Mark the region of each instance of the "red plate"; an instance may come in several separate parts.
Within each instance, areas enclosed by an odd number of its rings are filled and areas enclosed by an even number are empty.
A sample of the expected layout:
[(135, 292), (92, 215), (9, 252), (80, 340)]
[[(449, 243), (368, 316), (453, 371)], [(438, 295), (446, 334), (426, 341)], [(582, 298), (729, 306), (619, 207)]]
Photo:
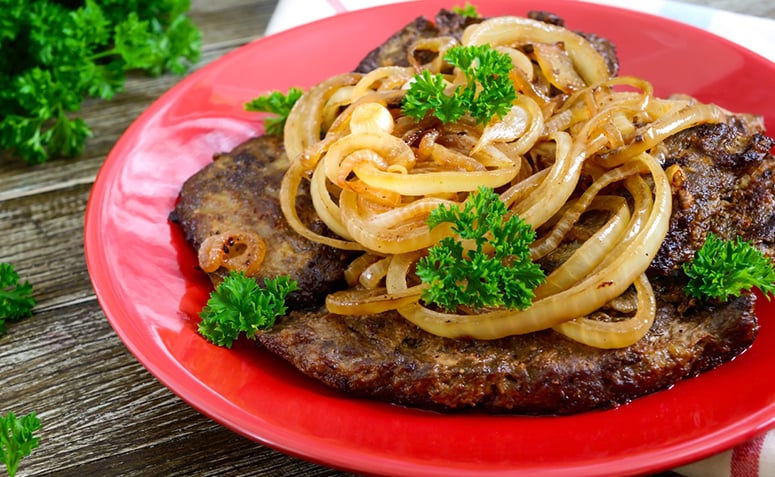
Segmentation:
[[(192, 74), (154, 103), (125, 133), (107, 159), (93, 189), (86, 214), (85, 251), (92, 282), (107, 317), (126, 346), (154, 376), (198, 410), (230, 429), (276, 449), (321, 463), (358, 472), (409, 475), (435, 475), (616, 476), (662, 470), (719, 452), (775, 424), (775, 380), (770, 379), (775, 353), (775, 307), (763, 301), (757, 310), (763, 322), (762, 334), (749, 352), (720, 368), (615, 410), (564, 417), (495, 416), (478, 414), (443, 415), (357, 399), (330, 390), (305, 377), (280, 360), (244, 341), (230, 351), (210, 345), (196, 333), (197, 314), (205, 302), (211, 286), (195, 268), (195, 255), (167, 219), (183, 181), (211, 160), (212, 153), (229, 150), (261, 129), (259, 116), (243, 112), (242, 103), (269, 90), (309, 86), (328, 76), (351, 69), (365, 53), (418, 14), (432, 15), (441, 7), (462, 2), (422, 1), (387, 6), (338, 16), (255, 41)], [(759, 56), (695, 28), (653, 16), (580, 2), (555, 0), (478, 2), (482, 15), (525, 14), (530, 8), (558, 12), (571, 28), (602, 34), (616, 42), (622, 61), (622, 73), (648, 77), (660, 95), (684, 92), (733, 110), (764, 114), (769, 124), (775, 123), (775, 65)]]

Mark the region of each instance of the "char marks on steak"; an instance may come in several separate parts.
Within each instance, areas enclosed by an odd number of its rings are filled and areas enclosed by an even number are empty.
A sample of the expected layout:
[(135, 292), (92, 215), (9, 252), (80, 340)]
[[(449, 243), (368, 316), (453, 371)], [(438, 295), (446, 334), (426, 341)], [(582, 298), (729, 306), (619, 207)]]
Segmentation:
[(665, 168), (675, 163), (680, 166), (686, 178), (682, 183), (675, 185), (673, 207), (669, 231), (661, 249), (651, 266), (651, 272), (667, 274), (689, 260), (702, 245), (709, 231), (726, 240), (731, 240), (738, 236), (758, 247), (766, 255), (775, 258), (775, 159), (770, 152), (775, 140), (765, 135), (761, 118), (749, 115), (732, 115), (725, 123), (703, 125), (679, 133), (665, 141), (660, 153)]
[[(407, 46), (420, 39), (431, 38), (441, 36), (450, 36), (460, 40), (466, 27), (481, 22), (483, 18), (463, 16), (449, 10), (442, 9), (437, 14), (433, 22), (424, 17), (417, 18), (395, 33), (379, 46), (367, 54), (355, 68), (356, 72), (366, 73), (380, 66), (408, 66)], [(619, 64), (615, 46), (612, 42), (595, 34), (583, 32), (576, 32), (587, 39), (605, 59), (610, 73), (613, 77), (618, 73)], [(548, 12), (538, 11), (530, 11), (527, 16), (532, 19), (564, 27), (564, 21), (556, 15)], [(435, 54), (425, 51), (420, 51), (418, 59), (420, 63), (430, 62)]]
[[(480, 22), (480, 18), (462, 16), (451, 11), (442, 9), (436, 16), (433, 22), (424, 17), (417, 18), (395, 33), (379, 46), (367, 54), (355, 68), (355, 72), (366, 73), (382, 66), (409, 66), (407, 55), (407, 46), (418, 40), (443, 36), (451, 36), (459, 40), (465, 28), (470, 25)], [(426, 51), (419, 51), (417, 60), (421, 63), (426, 63), (431, 61), (436, 54)]]
[(628, 348), (609, 350), (592, 348), (568, 339), (550, 330), (491, 341), (448, 339), (423, 332), (395, 312), (369, 316), (338, 316), (325, 313), (294, 313), (282, 318), (271, 331), (259, 334), (258, 339), (266, 348), (282, 357), (304, 373), (350, 395), (365, 396), (408, 406), (444, 411), (471, 409), (528, 414), (566, 414), (616, 406), (638, 397), (667, 387), (684, 378), (710, 369), (744, 351), (755, 338), (759, 326), (753, 311), (753, 296), (746, 296), (716, 307), (702, 305), (681, 313), (678, 305), (660, 300), (656, 320), (647, 336)]
[[(299, 288), (287, 297), (288, 307), (306, 309), (317, 308), (328, 293), (345, 286), (343, 272), (352, 257), (348, 253), (309, 241), (292, 230), (285, 219), (280, 206), (279, 197), (280, 184), (288, 164), (280, 137), (267, 135), (250, 139), (228, 153), (216, 154), (214, 161), (185, 181), (171, 218), (180, 224), (189, 243), (197, 250), (205, 239), (213, 235), (238, 230), (252, 231), (262, 237), (267, 246), (267, 253), (259, 271), (253, 275), (261, 285), (264, 279), (286, 274), (299, 283)], [(322, 234), (328, 233), (327, 228), (315, 213), (309, 193), (308, 182), (301, 185), (297, 201), (300, 219), (316, 232)], [(209, 275), (216, 285), (227, 272), (223, 267)]]
[[(732, 116), (726, 124), (702, 126), (681, 133), (667, 142), (659, 154), (665, 165), (680, 164), (686, 176), (674, 193), (675, 212), (668, 235), (650, 273), (658, 302), (657, 318), (647, 336), (631, 347), (611, 350), (591, 348), (549, 331), (491, 341), (455, 340), (429, 335), (393, 312), (361, 317), (334, 316), (321, 309), (290, 312), (271, 329), (256, 336), (262, 345), (308, 375), (346, 393), (416, 407), (446, 411), (471, 409), (528, 414), (565, 414), (615, 406), (666, 387), (732, 359), (751, 345), (758, 331), (753, 295), (744, 295), (723, 304), (702, 304), (684, 297), (684, 276), (676, 270), (701, 244), (708, 230), (726, 237), (738, 231), (772, 257), (775, 253), (775, 187), (772, 176), (775, 168), (769, 149), (773, 143), (750, 116)], [(285, 162), (279, 140), (270, 137), (253, 139), (228, 154), (218, 155), (214, 161), (185, 184), (175, 214), (194, 248), (216, 230), (235, 227), (255, 228), (270, 246), (263, 275), (289, 273), (321, 286), (293, 306), (319, 304), (327, 287), (336, 287), (347, 258), (339, 252), (307, 242), (285, 226), (276, 196)], [(434, 24), (422, 18), (414, 21), (359, 63), (359, 71), (367, 71), (381, 64), (406, 64), (405, 44), (419, 37), (438, 35), (443, 25), (463, 25), (469, 21), (443, 11)], [(313, 224), (317, 219), (305, 190), (298, 202), (299, 213)], [(619, 68), (612, 44), (598, 37), (598, 49), (606, 47), (610, 67)], [(542, 13), (544, 21), (558, 21)]]

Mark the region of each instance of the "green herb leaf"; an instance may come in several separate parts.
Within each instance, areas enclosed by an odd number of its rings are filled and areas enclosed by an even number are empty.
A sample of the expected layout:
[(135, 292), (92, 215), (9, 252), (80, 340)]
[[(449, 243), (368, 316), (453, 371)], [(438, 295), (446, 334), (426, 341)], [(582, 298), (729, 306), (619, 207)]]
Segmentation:
[(516, 91), (509, 75), (512, 65), (510, 57), (495, 50), (486, 45), (455, 46), (447, 50), (444, 59), (464, 73), (467, 84), (452, 89), (441, 74), (432, 74), (426, 70), (414, 77), (402, 103), (402, 113), (419, 120), (429, 113), (446, 123), (457, 121), (468, 113), (477, 123), (486, 124), (495, 116), (504, 116), (510, 109), (516, 97)]
[(458, 6), (454, 6), (452, 9), (453, 12), (465, 17), (475, 18), (479, 18), (480, 16), (478, 12), (476, 7), (468, 2), (467, 1), (463, 7)]
[(178, 74), (184, 73), (188, 67), (186, 61), (196, 61), (199, 56), (201, 37), (200, 33), (186, 17), (178, 16), (171, 24), (165, 27), (158, 19), (141, 20), (137, 13), (133, 12), (123, 22), (117, 25), (115, 32), (115, 45), (111, 53), (120, 55), (124, 63), (124, 69), (129, 70), (140, 69), (154, 76), (160, 76), (165, 70)]
[(59, 2), (51, 0), (5, 5), (0, 20), (0, 105), (0, 149), (11, 151), (31, 164), (40, 163), (56, 156), (72, 156), (81, 152), (90, 133), (88, 126), (75, 115), (85, 98), (92, 97), (108, 100), (123, 89), (126, 70), (140, 70), (156, 76), (168, 70), (181, 75), (192, 62), (198, 61), (201, 45), (201, 34), (185, 15), (190, 6), (189, 0), (136, 0), (129, 2), (114, 0), (87, 0), (83, 2)]
[(273, 113), (277, 116), (265, 118), (265, 133), (273, 135), (281, 135), (290, 111), (303, 94), (303, 90), (299, 88), (290, 88), (286, 94), (279, 91), (273, 91), (268, 94), (260, 96), (246, 103), (244, 107), (246, 111), (263, 112)]
[(14, 477), (17, 471), (20, 460), (24, 457), (28, 456), (39, 443), (39, 438), (34, 436), (33, 433), (41, 428), (41, 424), (34, 412), (18, 418), (11, 411), (6, 415), (0, 415), (0, 463), (5, 464), (9, 477)]
[[(429, 284), (422, 299), (450, 311), (461, 305), (475, 308), (492, 307), (504, 307), (512, 309), (524, 309), (532, 303), (535, 288), (545, 280), (545, 274), (538, 265), (531, 260), (529, 247), (535, 238), (535, 231), (515, 214), (507, 218), (508, 212), (506, 206), (492, 189), (483, 187), (470, 195), (463, 208), (441, 206), (430, 213), (428, 220), (429, 226), (433, 228), (445, 222), (451, 223), (453, 232), (462, 240), (447, 237), (428, 250), (428, 255), (417, 262), (417, 274), (423, 282)], [(466, 251), (462, 241), (472, 241), (475, 247)]]
[(419, 120), (430, 112), (444, 123), (456, 122), (466, 113), (470, 100), (471, 90), (465, 90), (458, 86), (452, 93), (447, 93), (448, 85), (441, 74), (432, 74), (427, 70), (423, 70), (420, 74), (415, 76), (413, 81), (402, 102), (402, 110), (404, 114)]
[(276, 317), (286, 313), (285, 300), (288, 294), (298, 288), (298, 284), (287, 276), (264, 280), (265, 287), (261, 288), (254, 279), (246, 276), (242, 273), (231, 272), (214, 290), (200, 314), (201, 320), (198, 330), (201, 335), (214, 344), (230, 348), (241, 333), (245, 333), (248, 338), (255, 339), (256, 331), (271, 328), (274, 324)]
[(724, 241), (713, 233), (709, 233), (704, 244), (695, 254), (693, 259), (682, 266), (689, 280), (685, 289), (688, 296), (704, 299), (711, 298), (725, 302), (731, 297), (739, 297), (742, 291), (758, 287), (769, 300), (771, 295), (775, 293), (775, 270), (772, 262), (750, 243), (743, 240), (739, 237), (732, 241)]
[(6, 320), (17, 320), (29, 316), (37, 301), (32, 296), (32, 287), (29, 282), (19, 283), (19, 276), (12, 265), (8, 263), (0, 263), (0, 337), (6, 333)]

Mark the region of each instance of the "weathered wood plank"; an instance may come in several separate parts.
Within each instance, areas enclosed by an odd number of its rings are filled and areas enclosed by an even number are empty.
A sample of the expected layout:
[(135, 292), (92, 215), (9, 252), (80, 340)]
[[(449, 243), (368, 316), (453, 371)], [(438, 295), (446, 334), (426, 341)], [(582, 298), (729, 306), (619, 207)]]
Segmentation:
[(309, 475), (322, 476), (341, 475), (336, 471), (295, 459), (247, 440), (201, 415), (152, 377), (124, 347), (109, 325), (96, 301), (92, 299), (83, 303), (38, 313), (33, 317), (13, 324), (9, 334), (0, 341), (0, 361), (3, 372), (0, 400), (2, 411), (13, 410), (18, 416), (35, 410), (43, 424), (40, 447), (24, 460), (19, 476), (148, 475), (182, 476), (197, 475), (268, 475)]
[(50, 308), (73, 302), (81, 301), (94, 295), (86, 268), (83, 249), (83, 222), (84, 212), (91, 184), (85, 183), (11, 200), (0, 201), (0, 234), (4, 239), (0, 252), (0, 262), (11, 262), (23, 280), (27, 280), (32, 284), (39, 308)]

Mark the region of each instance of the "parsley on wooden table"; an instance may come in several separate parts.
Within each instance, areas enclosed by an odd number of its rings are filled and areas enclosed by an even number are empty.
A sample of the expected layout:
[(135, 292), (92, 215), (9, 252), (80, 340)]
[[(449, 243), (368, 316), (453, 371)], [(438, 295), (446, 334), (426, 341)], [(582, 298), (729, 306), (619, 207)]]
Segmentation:
[(123, 89), (126, 73), (133, 70), (143, 71), (151, 75), (159, 75), (166, 71), (182, 75), (192, 63), (198, 61), (201, 47), (201, 33), (185, 15), (190, 7), (190, 0), (90, 0), (73, 2), (9, 0), (0, 0), (0, 125), (0, 149), (9, 151), (31, 164), (44, 162), (53, 157), (78, 155), (92, 131), (85, 121), (76, 115), (86, 98), (109, 100)]
[(41, 424), (34, 412), (18, 418), (11, 412), (5, 415), (0, 415), (0, 463), (4, 464), (9, 477), (14, 477), (17, 471), (20, 460), (31, 453), (33, 449), (37, 447), (40, 439), (32, 434), (41, 428)]
[(36, 303), (36, 301), (32, 295), (32, 285), (27, 281), (20, 283), (20, 277), (12, 265), (8, 263), (0, 263), (0, 337), (6, 333), (6, 321), (17, 320), (24, 318), (30, 315)]

